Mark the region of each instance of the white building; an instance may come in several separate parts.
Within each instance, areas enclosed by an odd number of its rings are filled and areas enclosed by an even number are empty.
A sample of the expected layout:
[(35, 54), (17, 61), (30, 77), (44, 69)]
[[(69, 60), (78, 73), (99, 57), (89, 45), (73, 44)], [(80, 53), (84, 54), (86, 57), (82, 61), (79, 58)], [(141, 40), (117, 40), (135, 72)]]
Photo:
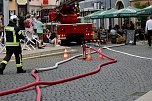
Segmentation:
[[(56, 0), (31, 0), (29, 3), (29, 8), (28, 6), (29, 10), (28, 9), (29, 13), (33, 14), (36, 13), (38, 15), (40, 15), (41, 10), (44, 9), (48, 9), (48, 10), (55, 7), (56, 5)], [(47, 13), (46, 11), (45, 13)]]
[[(129, 3), (129, 0), (85, 0), (80, 2), (79, 1), (80, 11), (81, 18), (98, 10), (104, 9), (102, 10), (104, 10), (112, 8), (116, 8), (118, 9), (126, 7), (128, 7)], [(104, 25), (104, 28), (108, 29), (110, 24), (109, 21), (109, 19), (103, 19), (105, 20), (101, 19), (96, 19), (92, 20), (87, 20), (90, 21), (93, 23), (94, 27), (98, 28)], [(113, 28), (114, 25), (119, 23), (118, 19), (112, 19), (111, 24)]]

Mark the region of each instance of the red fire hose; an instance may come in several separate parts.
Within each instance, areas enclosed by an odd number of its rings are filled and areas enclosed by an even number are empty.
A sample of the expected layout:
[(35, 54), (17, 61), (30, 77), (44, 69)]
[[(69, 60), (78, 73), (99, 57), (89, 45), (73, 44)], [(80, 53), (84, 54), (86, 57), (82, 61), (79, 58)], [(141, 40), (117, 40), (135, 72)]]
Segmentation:
[(36, 80), (36, 81), (23, 86), (20, 86), (20, 87), (8, 90), (7, 90), (0, 92), (0, 96), (6, 95), (9, 94), (18, 92), (31, 87), (35, 86), (36, 88), (37, 95), (36, 97), (36, 101), (40, 101), (41, 99), (41, 94), (40, 90), (39, 85), (53, 85), (69, 81), (83, 77), (93, 74), (94, 74), (100, 71), (100, 70), (102, 66), (117, 62), (117, 60), (106, 55), (100, 52), (96, 49), (90, 47), (90, 49), (91, 49), (102, 55), (110, 60), (111, 60), (111, 61), (98, 65), (98, 66), (95, 70), (81, 74), (77, 75), (67, 78), (57, 80), (51, 81), (40, 81), (38, 76), (35, 74), (37, 70), (36, 69), (32, 71), (32, 75)]
[[(38, 85), (35, 86), (37, 94), (36, 97), (36, 101), (40, 101), (41, 97), (41, 93), (40, 88)], [(31, 73), (32, 75), (36, 80), (35, 82), (39, 82), (40, 81), (39, 77), (35, 74), (36, 70), (35, 69), (31, 71), (33, 72)]]

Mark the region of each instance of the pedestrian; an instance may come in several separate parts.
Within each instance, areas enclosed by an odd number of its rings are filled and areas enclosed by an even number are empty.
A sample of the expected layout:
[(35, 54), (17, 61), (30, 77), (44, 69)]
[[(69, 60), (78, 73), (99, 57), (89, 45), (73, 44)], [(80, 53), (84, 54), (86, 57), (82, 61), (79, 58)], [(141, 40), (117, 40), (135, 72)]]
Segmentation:
[(49, 29), (46, 29), (43, 35), (43, 42), (48, 43), (50, 43), (50, 33)]
[(60, 37), (56, 34), (58, 33), (52, 32), (50, 38), (51, 42), (50, 40), (51, 44), (54, 44), (54, 46), (60, 46), (61, 42)]
[(2, 14), (0, 14), (0, 37), (1, 37), (4, 27), (3, 21), (4, 15)]
[(37, 16), (34, 12), (33, 20), (34, 26), (33, 25), (34, 31), (36, 34), (37, 26), (36, 27), (37, 20)]
[(20, 29), (21, 30), (25, 30), (24, 21), (25, 20), (23, 16), (18, 16), (19, 18), (18, 25)]
[(27, 15), (26, 18), (26, 20), (24, 20), (24, 24), (25, 30), (31, 33), (32, 34), (34, 34), (34, 29), (33, 31), (34, 23), (31, 15)]
[(38, 48), (41, 49), (43, 49), (43, 46), (45, 46), (43, 42), (43, 34), (44, 26), (45, 26), (41, 21), (41, 17), (39, 15), (37, 18), (37, 24), (36, 22), (37, 29), (36, 33), (38, 34), (39, 40)]
[(149, 18), (151, 19), (147, 20), (145, 29), (145, 33), (149, 34), (148, 35), (147, 38), (148, 36), (148, 44), (150, 48), (151, 46), (151, 42), (152, 30), (152, 14)]
[(18, 26), (17, 25), (18, 17), (16, 15), (12, 15), (10, 18), (9, 24), (6, 27), (5, 25), (6, 40), (6, 44), (5, 42), (6, 48), (6, 55), (2, 61), (0, 65), (0, 74), (2, 75), (5, 68), (7, 64), (11, 58), (12, 54), (16, 55), (15, 56), (17, 71), (17, 73), (25, 73), (26, 71), (27, 70), (23, 70), (22, 67), (22, 57), (21, 50), (20, 39), (23, 39), (24, 41), (25, 38), (22, 34)]
[(131, 20), (130, 22), (130, 30), (134, 30), (135, 29), (134, 24)]

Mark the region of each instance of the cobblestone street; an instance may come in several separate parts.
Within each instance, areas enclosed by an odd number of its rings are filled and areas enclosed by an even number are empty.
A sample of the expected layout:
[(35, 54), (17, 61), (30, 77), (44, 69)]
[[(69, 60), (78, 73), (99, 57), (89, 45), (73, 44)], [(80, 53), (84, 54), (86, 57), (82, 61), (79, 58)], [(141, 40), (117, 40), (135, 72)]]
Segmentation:
[[(152, 73), (151, 67), (152, 63), (151, 60), (143, 59), (114, 52), (104, 49), (103, 52), (104, 53), (111, 57), (116, 58), (118, 62), (102, 67), (98, 73), (78, 79), (67, 82), (49, 86), (45, 86), (41, 85), (42, 101), (133, 101), (152, 89), (152, 79), (151, 81)], [(57, 62), (63, 60), (62, 54), (57, 56), (43, 57), (42, 58), (23, 60), (24, 66), (29, 72), (25, 74), (16, 74), (15, 72), (16, 70), (14, 61), (9, 63), (6, 70), (5, 75), (0, 75), (1, 86), (0, 87), (0, 91), (6, 90), (24, 85), (35, 81), (34, 80), (30, 73), (32, 69), (37, 68), (48, 67), (53, 66)], [(41, 81), (49, 81), (61, 79), (69, 77), (94, 70), (100, 64), (110, 60), (106, 59), (102, 60), (97, 60), (98, 54), (93, 54), (93, 61), (85, 61), (77, 58), (65, 63), (59, 65), (57, 69), (55, 69), (38, 73)], [(35, 101), (36, 94), (34, 86), (21, 92), (16, 93), (3, 96), (0, 97), (0, 101)], [(111, 48), (115, 50), (121, 51), (140, 56), (152, 58), (151, 51), (147, 46), (139, 45), (141, 46), (129, 45), (124, 46)], [(71, 54), (69, 55), (72, 56), (79, 53)], [(82, 51), (78, 48), (79, 52)]]

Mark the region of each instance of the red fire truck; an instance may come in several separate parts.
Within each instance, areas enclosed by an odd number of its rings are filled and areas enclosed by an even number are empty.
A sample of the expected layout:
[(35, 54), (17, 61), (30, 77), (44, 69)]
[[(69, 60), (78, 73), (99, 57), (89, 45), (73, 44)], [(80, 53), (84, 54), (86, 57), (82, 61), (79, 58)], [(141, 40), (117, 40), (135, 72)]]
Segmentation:
[[(80, 44), (84, 41), (87, 40), (89, 40), (93, 39), (92, 28), (92, 23), (76, 23), (78, 22), (77, 13), (78, 13), (76, 8), (75, 6), (75, 2), (78, 1), (78, 0), (70, 0), (72, 1), (68, 0), (64, 0), (64, 2), (54, 9), (51, 9), (49, 12), (49, 20), (52, 21), (56, 21), (60, 22), (56, 25), (56, 30), (58, 35), (59, 35), (62, 42), (69, 42), (74, 41)], [(81, 1), (83, 0), (79, 0), (80, 2)]]

